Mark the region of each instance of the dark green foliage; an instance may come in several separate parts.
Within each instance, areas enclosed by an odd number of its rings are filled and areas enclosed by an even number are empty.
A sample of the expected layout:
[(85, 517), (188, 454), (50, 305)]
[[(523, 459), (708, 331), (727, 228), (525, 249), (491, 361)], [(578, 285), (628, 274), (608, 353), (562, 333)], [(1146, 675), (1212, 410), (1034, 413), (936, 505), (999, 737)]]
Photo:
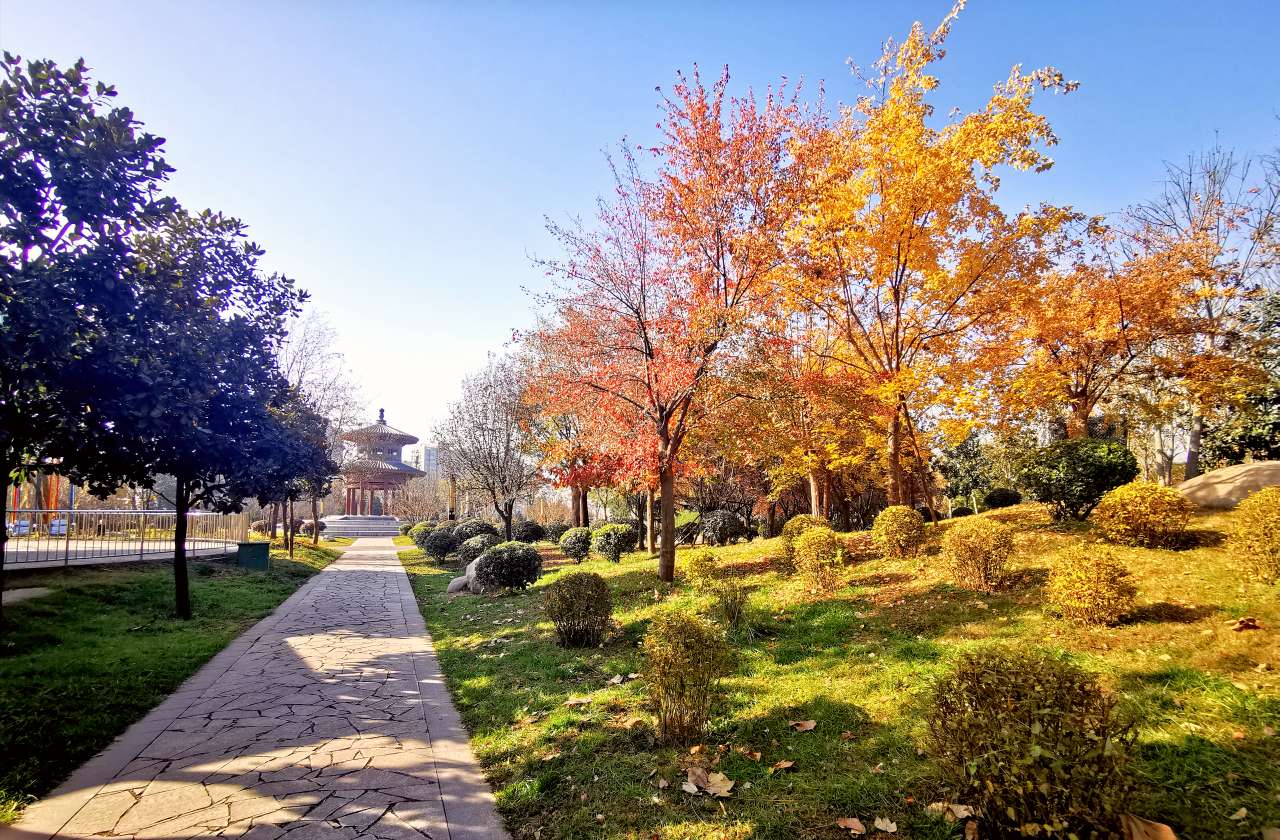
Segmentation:
[(541, 573), (542, 565), (540, 553), (530, 545), (514, 541), (507, 541), (494, 546), (481, 554), (476, 565), (474, 579), (484, 591), (526, 588), (537, 580)]
[(267, 534), (270, 526), (268, 521), (264, 519), (259, 520), (254, 520), (250, 525), (250, 530), (259, 534)]
[(991, 485), (992, 462), (983, 449), (977, 432), (973, 432), (963, 441), (954, 447), (944, 450), (937, 462), (938, 469), (947, 480), (947, 492), (950, 497), (966, 496), (973, 492), (977, 492)]
[(416, 547), (425, 552), (431, 554), (426, 548), (426, 543), (427, 537), (434, 532), (432, 524), (428, 522), (421, 522), (412, 526), (407, 533), (413, 541)]
[(530, 543), (538, 542), (546, 539), (546, 529), (538, 523), (531, 520), (524, 520), (513, 524), (512, 537), (515, 541)]
[(953, 787), (947, 801), (967, 804), (982, 815), (983, 829), (996, 836), (1085, 837), (1119, 837), (1119, 819), (1132, 788), (1124, 775), (1125, 755), (1134, 735), (1132, 727), (1118, 719), (1113, 702), (1091, 675), (1064, 661), (1041, 653), (988, 650), (962, 655), (954, 672), (937, 683), (928, 724), (931, 753)]
[(560, 549), (567, 557), (576, 562), (580, 562), (587, 557), (591, 550), (592, 536), (591, 531), (583, 526), (567, 529), (558, 541)]
[(974, 511), (970, 508), (966, 506), (961, 506), (953, 509), (951, 514), (952, 518), (959, 518), (973, 515)]
[(452, 527), (441, 527), (426, 532), (419, 546), (427, 555), (438, 560), (443, 559), (456, 550), (459, 544), (457, 539), (454, 535)]
[(398, 527), (400, 535), (404, 536), (408, 535), (413, 527), (415, 527), (415, 523), (407, 522), (401, 522)]
[(1139, 473), (1136, 458), (1121, 441), (1096, 438), (1077, 438), (1059, 441), (1035, 452), (1021, 467), (1020, 480), (1037, 501), (1050, 503), (1055, 519), (1085, 519), (1106, 492), (1132, 480)]
[(1022, 500), (1021, 494), (1016, 490), (1001, 487), (997, 487), (988, 491), (983, 498), (983, 502), (988, 509), (997, 509), (1019, 504)]
[(323, 533), (327, 527), (325, 522), (321, 521), (312, 523), (309, 519), (301, 522), (298, 532), (305, 536), (312, 536), (317, 527), (320, 533)]
[(479, 534), (464, 541), (458, 545), (456, 552), (461, 562), (467, 563), (476, 559), (487, 550), (504, 541), (499, 536), (492, 534)]
[(457, 524), (453, 529), (453, 534), (460, 545), (472, 537), (482, 534), (498, 535), (498, 529), (491, 523), (478, 519), (468, 519)]
[(559, 644), (563, 647), (594, 647), (602, 642), (609, 625), (613, 603), (611, 591), (603, 576), (588, 572), (575, 572), (563, 576), (545, 589), (543, 599), (544, 612), (555, 627)]
[(702, 537), (705, 543), (718, 546), (723, 546), (748, 536), (748, 528), (737, 515), (728, 510), (715, 510), (703, 513), (700, 520)]
[(638, 540), (638, 535), (635, 529), (628, 525), (615, 523), (602, 526), (595, 531), (592, 536), (592, 548), (612, 562), (620, 562), (621, 555), (634, 550)]
[(558, 544), (564, 533), (571, 529), (567, 523), (559, 522), (550, 523), (545, 526), (545, 539)]

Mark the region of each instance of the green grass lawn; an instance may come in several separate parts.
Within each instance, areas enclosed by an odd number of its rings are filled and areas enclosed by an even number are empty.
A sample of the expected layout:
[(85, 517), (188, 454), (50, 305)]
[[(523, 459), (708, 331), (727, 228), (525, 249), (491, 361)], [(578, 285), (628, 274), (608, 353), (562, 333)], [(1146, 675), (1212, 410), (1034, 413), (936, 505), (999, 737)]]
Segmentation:
[[(736, 662), (703, 744), (679, 749), (657, 746), (640, 679), (611, 684), (611, 678), (643, 670), (637, 646), (654, 611), (675, 607), (703, 611), (711, 601), (680, 580), (669, 586), (656, 580), (656, 561), (638, 553), (616, 565), (596, 560), (572, 567), (551, 559), (543, 579), (525, 594), (447, 599), (442, 592), (454, 573), (415, 552), (401, 552), (453, 693), (511, 831), (516, 837), (707, 838), (833, 838), (850, 835), (834, 826), (838, 817), (858, 816), (869, 828), (877, 815), (896, 821), (900, 837), (944, 838), (960, 831), (925, 812), (925, 806), (944, 797), (944, 786), (921, 747), (931, 682), (963, 651), (994, 643), (1065, 651), (1122, 695), (1126, 711), (1139, 719), (1141, 735), (1130, 767), (1141, 788), (1134, 812), (1170, 824), (1182, 838), (1258, 837), (1261, 829), (1280, 824), (1280, 655), (1280, 600), (1276, 589), (1243, 582), (1220, 542), (1228, 516), (1204, 513), (1193, 520), (1199, 547), (1182, 551), (1116, 549), (1140, 585), (1140, 608), (1132, 620), (1116, 628), (1080, 629), (1042, 610), (1042, 588), (1052, 552), (1085, 536), (1086, 526), (1052, 526), (1040, 506), (1024, 505), (993, 514), (1018, 526), (1017, 555), (1010, 584), (997, 596), (956, 589), (937, 568), (937, 533), (920, 561), (863, 560), (848, 568), (849, 585), (833, 593), (814, 595), (771, 558), (781, 550), (775, 539), (718, 549), (721, 576), (732, 576), (751, 589), (752, 636), (735, 640)], [(567, 569), (596, 571), (610, 580), (618, 629), (601, 649), (561, 651), (540, 611), (540, 590)], [(685, 769), (696, 764), (721, 770), (737, 783), (728, 800), (682, 793)], [(1232, 632), (1228, 622), (1250, 614), (1260, 620), (1262, 631)], [(788, 721), (815, 719), (813, 731), (794, 732)], [(786, 772), (768, 772), (781, 759), (795, 762)], [(591, 698), (587, 705), (565, 706), (571, 698)]]
[(174, 618), (172, 567), (160, 562), (10, 574), (9, 587), (43, 586), (56, 590), (49, 595), (6, 607), (6, 625), (0, 639), (0, 798), (0, 822), (11, 822), (26, 804), (51, 790), (77, 767), (162, 700), (186, 678), (254, 622), (270, 612), (309, 577), (340, 554), (332, 547), (313, 548), (299, 539), (292, 562), (280, 550), (273, 550), (272, 569), (266, 573), (248, 572), (224, 561), (193, 560), (190, 567), (194, 619), (185, 622)]
[(413, 539), (406, 535), (398, 535), (393, 537), (393, 543), (397, 546), (414, 546)]

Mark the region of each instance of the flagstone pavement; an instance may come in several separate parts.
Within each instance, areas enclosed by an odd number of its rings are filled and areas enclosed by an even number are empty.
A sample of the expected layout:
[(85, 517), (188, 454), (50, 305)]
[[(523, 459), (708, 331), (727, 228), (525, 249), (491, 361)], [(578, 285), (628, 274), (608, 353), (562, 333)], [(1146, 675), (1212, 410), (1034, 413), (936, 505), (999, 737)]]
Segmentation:
[(507, 838), (494, 811), (492, 794), (479, 770), (447, 691), (407, 577), (390, 538), (361, 538), (336, 561), (306, 583), (272, 614), (232, 643), (173, 694), (47, 798), (31, 806), (19, 822), (0, 831), (0, 840), (70, 837), (148, 838), (235, 837), (257, 840), (332, 838), (378, 838), (382, 840), (471, 840)]

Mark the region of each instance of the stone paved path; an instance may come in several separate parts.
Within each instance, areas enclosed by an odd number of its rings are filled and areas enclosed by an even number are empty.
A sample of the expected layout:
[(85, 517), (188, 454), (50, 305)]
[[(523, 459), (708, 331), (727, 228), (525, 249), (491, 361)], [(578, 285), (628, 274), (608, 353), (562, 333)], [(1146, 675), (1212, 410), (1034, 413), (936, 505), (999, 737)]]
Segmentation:
[(271, 615), (235, 641), (170, 697), (50, 796), (29, 808), (20, 822), (0, 832), (3, 840), (66, 837), (177, 838), (216, 836), (258, 840), (365, 837), (386, 840), (474, 840), (507, 837), (495, 815), (492, 795), (476, 764), (446, 689), (407, 578), (389, 538), (361, 538), (336, 562), (310, 580)]

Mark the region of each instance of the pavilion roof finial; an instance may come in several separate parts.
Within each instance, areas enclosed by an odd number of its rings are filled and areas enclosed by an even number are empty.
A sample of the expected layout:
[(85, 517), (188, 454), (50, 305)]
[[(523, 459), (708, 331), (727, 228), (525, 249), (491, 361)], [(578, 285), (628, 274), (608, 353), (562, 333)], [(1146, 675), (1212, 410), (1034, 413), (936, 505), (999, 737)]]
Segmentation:
[(382, 407), (379, 410), (378, 422), (385, 424), (385, 411)]

